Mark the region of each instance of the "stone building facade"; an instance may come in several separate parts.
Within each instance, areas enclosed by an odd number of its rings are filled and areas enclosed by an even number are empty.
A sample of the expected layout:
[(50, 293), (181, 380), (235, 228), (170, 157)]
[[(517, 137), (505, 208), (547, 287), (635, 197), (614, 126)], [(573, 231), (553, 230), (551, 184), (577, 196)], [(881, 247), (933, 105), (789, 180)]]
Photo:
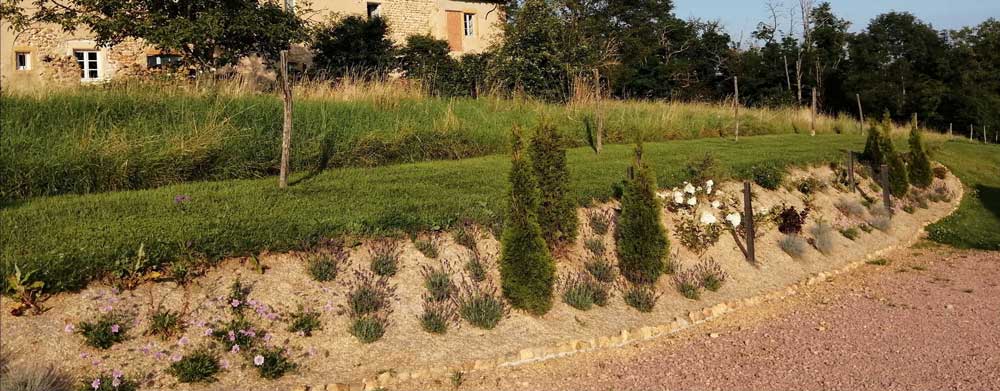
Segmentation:
[[(131, 40), (109, 47), (99, 47), (90, 32), (83, 28), (68, 33), (56, 25), (35, 25), (23, 31), (14, 31), (0, 19), (0, 88), (11, 86), (31, 88), (49, 83), (99, 82), (117, 77), (141, 74), (158, 64), (174, 61), (176, 57), (137, 40)], [(496, 5), (452, 0), (313, 0), (310, 6), (315, 12), (314, 21), (346, 15), (379, 16), (385, 18), (390, 26), (392, 39), (401, 44), (407, 36), (415, 34), (429, 34), (437, 38), (448, 40), (454, 54), (473, 53), (485, 49), (498, 35), (498, 24), (502, 17), (501, 11)], [(308, 62), (310, 55), (302, 48), (294, 48), (293, 57), (298, 62)], [(287, 0), (286, 4), (294, 5), (294, 0)]]

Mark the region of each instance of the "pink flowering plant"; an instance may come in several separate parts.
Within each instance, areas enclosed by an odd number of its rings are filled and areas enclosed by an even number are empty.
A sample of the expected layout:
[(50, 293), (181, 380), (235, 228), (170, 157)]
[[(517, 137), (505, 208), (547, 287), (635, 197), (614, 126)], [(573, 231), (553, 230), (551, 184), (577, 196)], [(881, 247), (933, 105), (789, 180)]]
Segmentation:
[(133, 391), (138, 390), (138, 383), (125, 377), (122, 371), (115, 369), (109, 374), (105, 372), (91, 379), (84, 380), (84, 384), (80, 390), (109, 391)]
[(134, 316), (124, 311), (112, 311), (99, 315), (95, 320), (80, 322), (74, 329), (83, 336), (87, 345), (101, 349), (107, 349), (115, 344), (123, 341), (128, 338), (127, 334), (133, 325)]
[(289, 359), (286, 349), (282, 347), (272, 346), (267, 346), (256, 349), (253, 353), (252, 358), (252, 365), (257, 369), (260, 376), (266, 379), (276, 379), (281, 377), (288, 372), (295, 369), (297, 365)]

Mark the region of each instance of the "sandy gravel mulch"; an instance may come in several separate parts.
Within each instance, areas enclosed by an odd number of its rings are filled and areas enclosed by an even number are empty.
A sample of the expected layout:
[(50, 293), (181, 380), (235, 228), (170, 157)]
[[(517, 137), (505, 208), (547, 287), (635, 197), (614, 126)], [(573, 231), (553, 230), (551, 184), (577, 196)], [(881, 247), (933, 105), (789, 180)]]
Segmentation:
[[(1000, 253), (959, 251), (943, 248), (897, 250), (888, 266), (867, 265), (856, 272), (838, 277), (832, 283), (815, 285), (782, 302), (767, 304), (728, 315), (720, 321), (695, 328), (674, 337), (651, 341), (619, 350), (594, 352), (527, 366), (470, 375), (458, 389), (470, 390), (839, 390), (1000, 390)], [(409, 384), (399, 389), (452, 387), (443, 380), (435, 384)]]

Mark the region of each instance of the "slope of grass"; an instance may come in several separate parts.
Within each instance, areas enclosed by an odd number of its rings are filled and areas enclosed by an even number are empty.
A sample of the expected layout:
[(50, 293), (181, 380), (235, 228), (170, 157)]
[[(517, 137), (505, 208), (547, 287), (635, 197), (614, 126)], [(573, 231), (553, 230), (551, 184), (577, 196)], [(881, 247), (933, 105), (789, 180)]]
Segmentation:
[[(0, 202), (50, 195), (152, 188), (190, 181), (254, 178), (274, 175), (278, 166), (282, 114), (280, 100), (272, 95), (145, 83), (83, 87), (34, 95), (5, 93), (0, 96)], [(369, 167), (389, 164), (475, 157), (506, 152), (509, 131), (515, 123), (531, 130), (538, 121), (546, 118), (578, 146), (585, 145), (584, 119), (593, 116), (592, 104), (553, 105), (523, 100), (430, 98), (407, 92), (387, 96), (361, 93), (347, 101), (314, 86), (296, 91), (302, 98), (295, 102), (292, 165), (294, 171), (317, 171), (332, 167)], [(605, 103), (607, 143), (628, 142), (639, 129), (649, 141), (714, 137), (729, 133), (734, 127), (731, 108), (723, 105), (625, 101)], [(793, 109), (749, 109), (741, 111), (741, 132), (745, 135), (807, 132), (810, 120), (804, 111)], [(857, 126), (852, 120), (821, 117), (817, 124), (819, 133), (853, 132)], [(383, 85), (368, 89), (392, 89)]]
[(955, 213), (938, 222), (927, 227), (928, 236), (936, 241), (962, 248), (973, 248), (993, 250), (1000, 250), (1000, 146), (954, 140), (943, 144), (936, 154), (934, 158), (949, 167), (952, 172), (960, 178), (966, 187), (966, 196)]
[[(279, 251), (300, 248), (316, 238), (348, 234), (371, 234), (399, 230), (411, 231), (447, 226), (462, 218), (484, 223), (497, 222), (504, 208), (509, 158), (503, 154), (457, 161), (440, 161), (369, 168), (332, 169), (311, 177), (297, 176), (287, 191), (278, 190), (275, 178), (188, 183), (146, 190), (84, 195), (67, 195), (34, 199), (0, 209), (0, 255), (2, 262), (1, 276), (10, 272), (16, 262), (22, 270), (37, 270), (37, 275), (53, 290), (74, 289), (102, 273), (125, 268), (140, 245), (144, 245), (151, 266), (186, 256), (220, 257), (268, 250)], [(842, 135), (784, 135), (741, 138), (739, 143), (715, 138), (665, 143), (646, 143), (645, 158), (655, 171), (659, 185), (669, 188), (684, 179), (683, 168), (687, 161), (711, 151), (730, 172), (738, 176), (754, 165), (772, 164), (780, 167), (824, 162), (844, 158), (843, 148), (862, 149), (862, 137)], [(632, 155), (632, 146), (611, 145), (599, 156), (584, 148), (572, 149), (568, 155), (574, 196), (582, 203), (611, 197), (613, 184), (622, 180)], [(188, 196), (190, 201), (174, 202), (178, 195)]]

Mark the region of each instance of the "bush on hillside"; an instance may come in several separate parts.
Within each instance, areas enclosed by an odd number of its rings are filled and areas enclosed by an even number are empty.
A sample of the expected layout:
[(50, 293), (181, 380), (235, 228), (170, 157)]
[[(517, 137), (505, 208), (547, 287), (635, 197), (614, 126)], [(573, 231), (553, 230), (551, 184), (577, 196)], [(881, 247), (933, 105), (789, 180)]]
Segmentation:
[(544, 123), (536, 129), (529, 148), (532, 164), (539, 191), (539, 200), (537, 212), (537, 219), (546, 240), (550, 245), (559, 242), (572, 242), (576, 237), (578, 224), (575, 201), (570, 197), (570, 175), (567, 165), (565, 141), (554, 126), (549, 123)]
[(882, 163), (887, 166), (889, 179), (889, 191), (896, 198), (905, 196), (909, 186), (909, 181), (906, 167), (901, 156), (896, 151), (891, 139), (892, 124), (887, 113), (880, 124), (869, 129), (869, 134), (865, 150), (861, 157), (863, 161), (867, 162), (879, 175)]
[(535, 214), (538, 209), (538, 192), (530, 164), (524, 155), (520, 131), (515, 127), (513, 135), (513, 150), (512, 165), (509, 178), (511, 184), (507, 217), (501, 242), (501, 254), (500, 267), (502, 292), (512, 306), (536, 315), (544, 314), (551, 308), (554, 282), (555, 266), (543, 236)]
[(313, 46), (315, 72), (331, 77), (358, 76), (365, 78), (381, 78), (388, 74), (394, 67), (396, 49), (388, 35), (389, 27), (386, 21), (381, 17), (368, 18), (352, 15), (335, 22), (331, 22), (319, 28)]
[(421, 80), (425, 88), (431, 95), (440, 96), (451, 96), (463, 94), (462, 87), (458, 80), (459, 62), (449, 55), (450, 49), (447, 41), (435, 38), (429, 34), (413, 35), (406, 38), (406, 45), (399, 50), (399, 59), (401, 68), (407, 78)]
[(929, 158), (923, 142), (921, 132), (915, 123), (911, 130), (909, 138), (910, 156), (909, 163), (909, 179), (915, 187), (926, 188), (932, 183), (933, 177)]
[(640, 143), (636, 148), (636, 157), (631, 167), (631, 177), (624, 184), (621, 205), (621, 211), (615, 233), (621, 273), (625, 278), (634, 283), (654, 283), (664, 271), (669, 247), (665, 229), (660, 219), (661, 213), (661, 206), (656, 195), (656, 177), (642, 160), (642, 147)]
[(884, 164), (885, 160), (882, 154), (883, 147), (881, 146), (883, 139), (879, 126), (873, 122), (868, 125), (866, 142), (864, 151), (859, 157), (860, 160), (867, 163), (877, 169), (882, 164)]

